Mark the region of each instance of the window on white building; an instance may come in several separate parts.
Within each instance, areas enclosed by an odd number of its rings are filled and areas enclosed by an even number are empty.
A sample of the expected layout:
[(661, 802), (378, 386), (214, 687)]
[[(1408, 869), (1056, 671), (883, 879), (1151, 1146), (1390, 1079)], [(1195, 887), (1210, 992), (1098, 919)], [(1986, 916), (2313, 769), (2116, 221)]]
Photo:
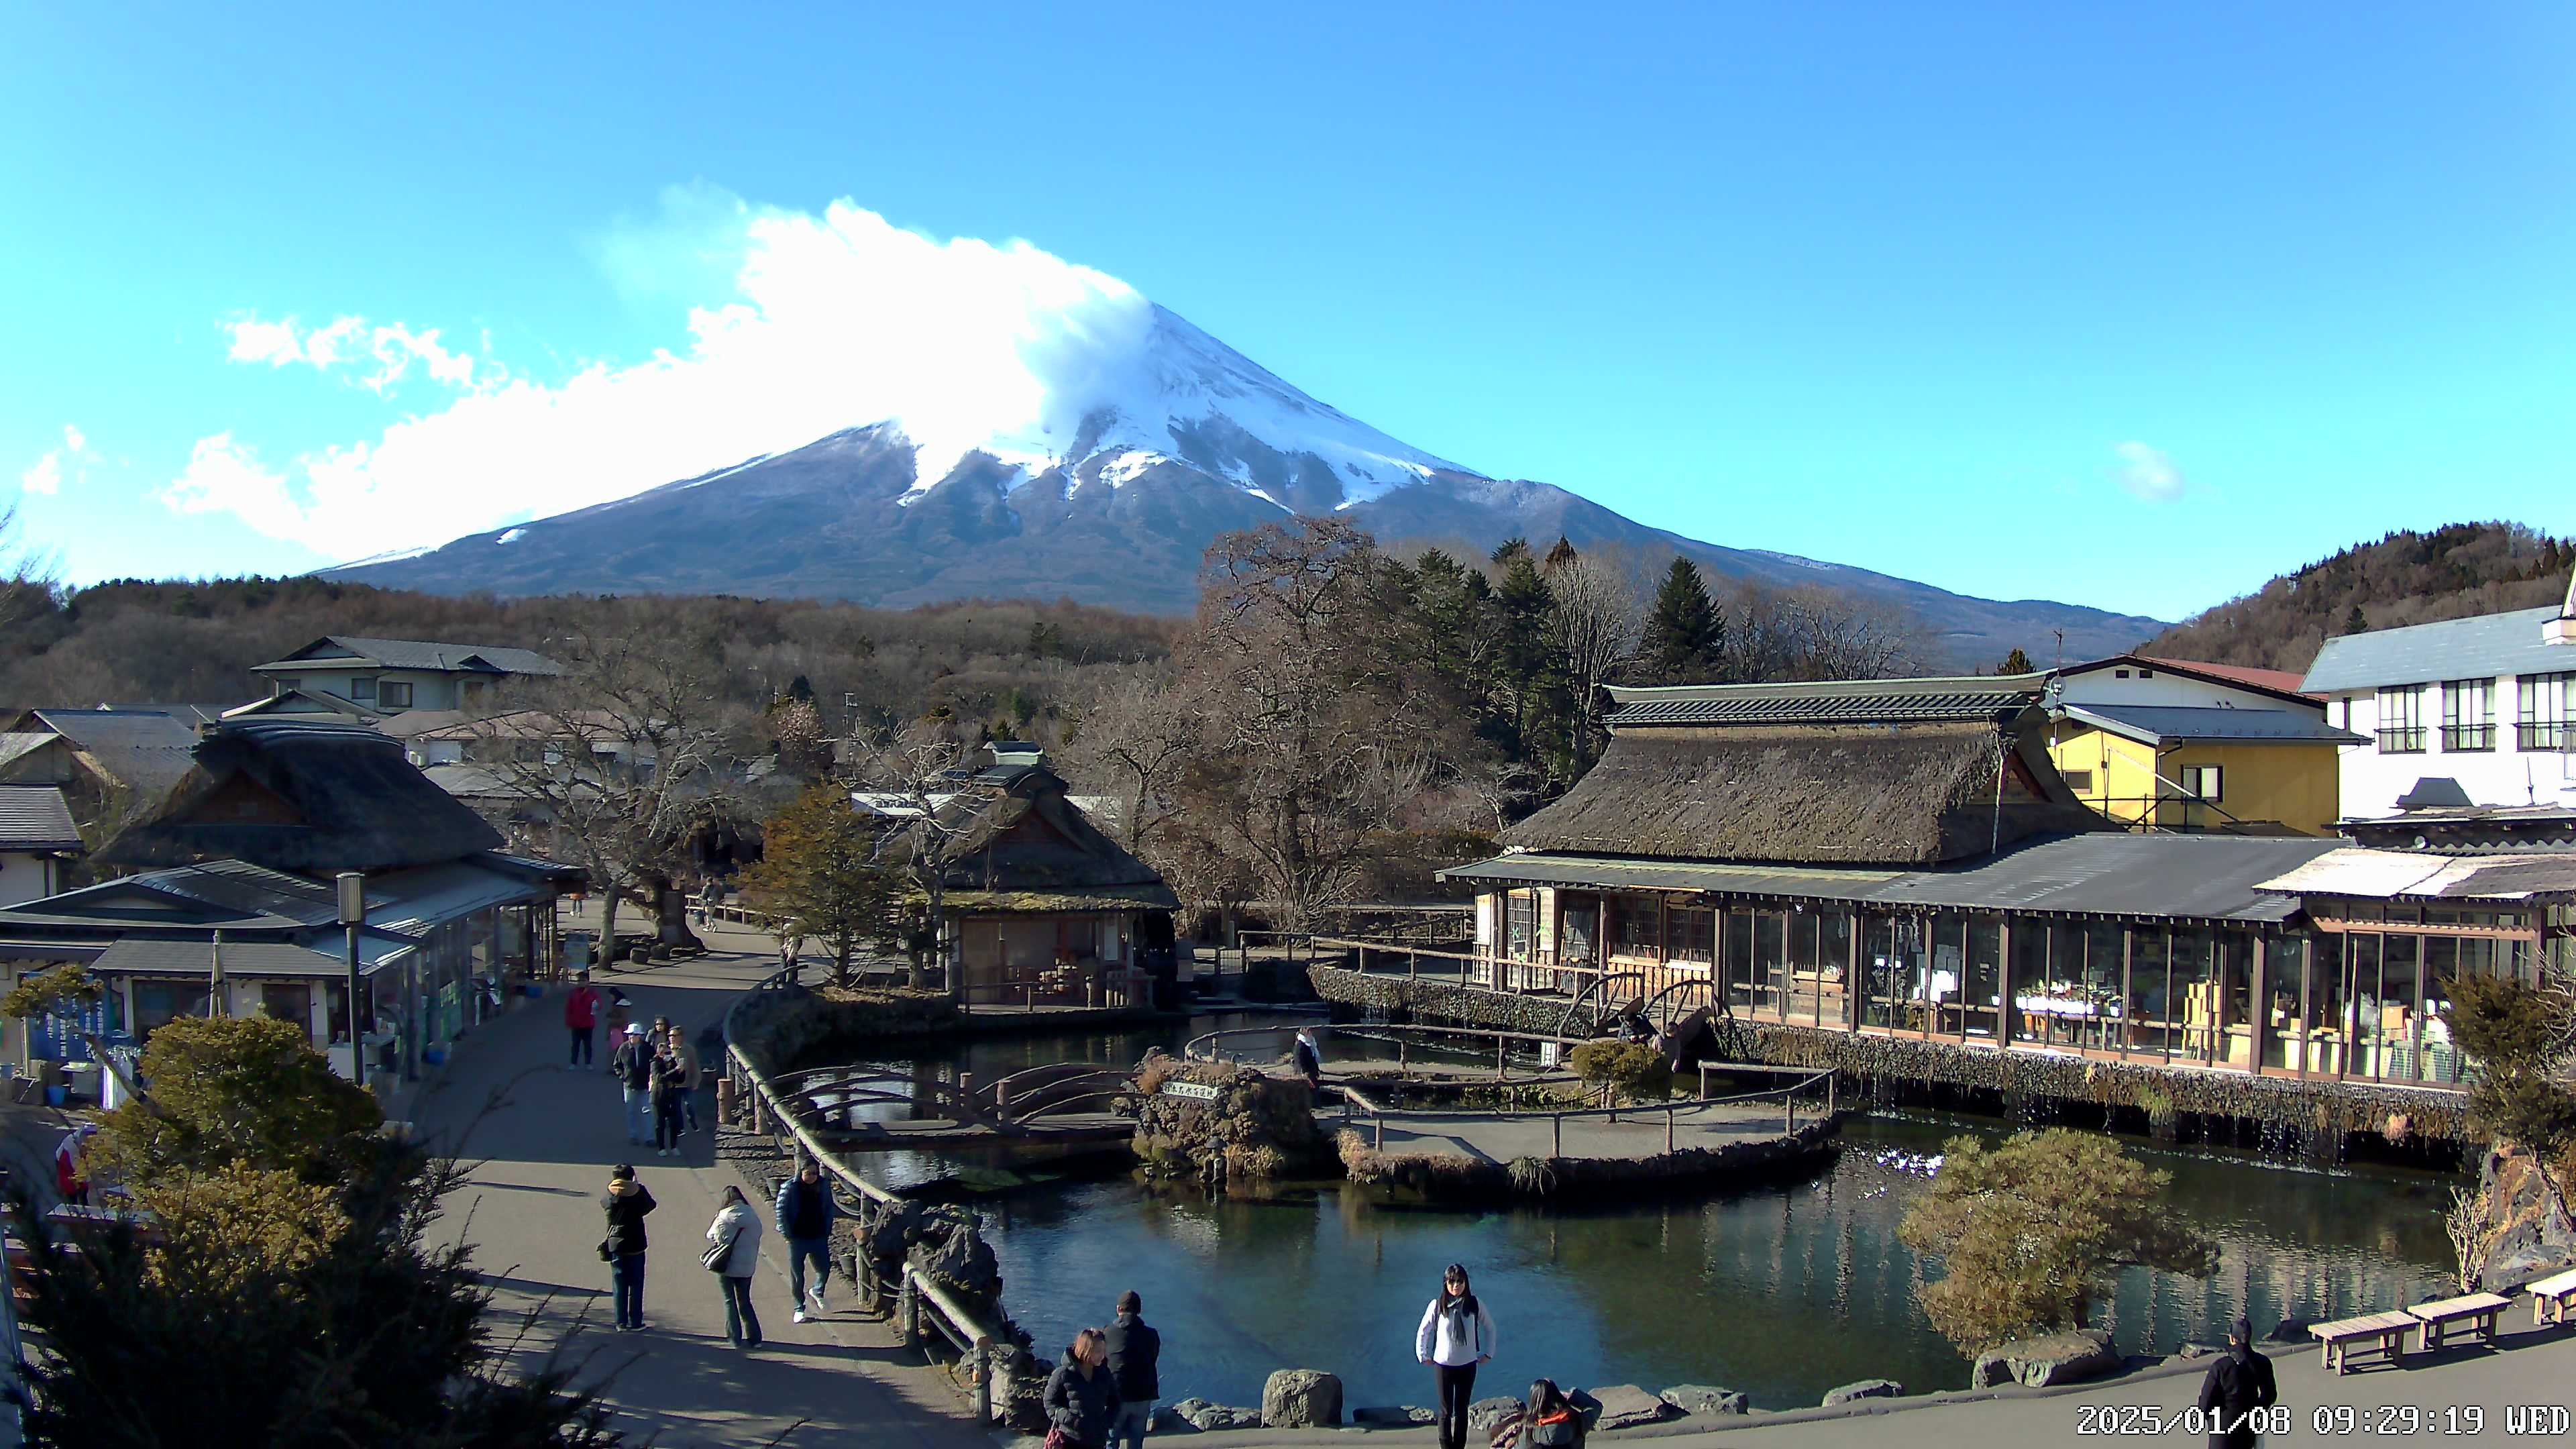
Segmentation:
[(2518, 677), (2517, 745), (2522, 750), (2561, 751), (2576, 749), (2576, 671), (2544, 675), (2527, 675)]
[(371, 702), (375, 697), (377, 680), (370, 676), (352, 678), (350, 698), (358, 702)]
[(2486, 751), (2494, 749), (2493, 681), (2489, 679), (2450, 680), (2443, 685), (2444, 713), (2442, 746), (2445, 752)]
[(2425, 686), (2419, 684), (2379, 689), (2377, 693), (2377, 743), (2380, 753), (2420, 753), (2426, 749), (2426, 736), (2424, 702)]
[(378, 704), (387, 709), (409, 709), (413, 702), (413, 687), (412, 683), (386, 680), (377, 685)]

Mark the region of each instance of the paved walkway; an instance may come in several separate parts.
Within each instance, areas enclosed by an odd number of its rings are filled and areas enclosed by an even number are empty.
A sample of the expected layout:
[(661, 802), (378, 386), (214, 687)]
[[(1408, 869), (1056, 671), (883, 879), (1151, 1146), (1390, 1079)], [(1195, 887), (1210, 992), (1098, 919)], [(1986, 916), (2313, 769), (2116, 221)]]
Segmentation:
[[(493, 1322), (501, 1337), (514, 1331), (514, 1314), (535, 1311), (530, 1356), (559, 1341), (608, 1382), (618, 1427), (663, 1446), (819, 1445), (866, 1441), (938, 1449), (992, 1449), (993, 1437), (972, 1424), (964, 1401), (913, 1352), (897, 1350), (889, 1327), (844, 1312), (854, 1295), (837, 1281), (832, 1316), (793, 1324), (782, 1243), (769, 1231), (755, 1293), (767, 1345), (739, 1354), (726, 1341), (721, 1293), (697, 1259), (724, 1185), (738, 1180), (731, 1164), (715, 1162), (709, 1133), (690, 1134), (678, 1159), (627, 1146), (617, 1088), (604, 1071), (569, 1071), (559, 995), (549, 992), (460, 1041), (455, 1061), (413, 1109), (419, 1126), (476, 1164), (470, 1182), (449, 1201), (449, 1217), (474, 1243), (476, 1264), (498, 1288)], [(667, 966), (635, 966), (606, 976), (633, 997), (640, 1021), (666, 1014), (694, 1036), (775, 964), (769, 937), (719, 926), (709, 937), (720, 952), (704, 960)], [(599, 1198), (612, 1163), (631, 1161), (660, 1206), (650, 1218), (644, 1334), (613, 1333), (607, 1269), (595, 1252), (604, 1228)], [(701, 1101), (702, 1126), (712, 1129), (711, 1097)]]

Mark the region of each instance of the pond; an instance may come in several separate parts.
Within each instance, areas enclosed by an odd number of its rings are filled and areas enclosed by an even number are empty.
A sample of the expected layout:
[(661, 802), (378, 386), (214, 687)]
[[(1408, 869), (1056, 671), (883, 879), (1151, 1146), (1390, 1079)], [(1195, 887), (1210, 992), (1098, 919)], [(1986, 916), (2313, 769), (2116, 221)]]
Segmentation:
[[(1839, 1383), (1885, 1376), (1918, 1391), (1966, 1386), (1968, 1363), (1930, 1328), (1913, 1296), (1927, 1265), (1895, 1238), (1907, 1204), (1927, 1186), (1921, 1162), (1962, 1131), (2000, 1138), (2005, 1122), (1916, 1112), (1852, 1118), (1835, 1165), (1808, 1179), (1716, 1195), (1580, 1208), (1467, 1211), (1390, 1204), (1381, 1192), (1333, 1182), (1295, 1187), (1260, 1202), (1148, 1185), (1128, 1175), (1031, 1187), (982, 1199), (1012, 1315), (1051, 1354), (1081, 1325), (1107, 1322), (1118, 1292), (1135, 1289), (1164, 1338), (1164, 1395), (1254, 1405), (1272, 1369), (1311, 1366), (1341, 1375), (1347, 1406), (1431, 1402), (1429, 1375), (1413, 1361), (1412, 1334), (1444, 1263), (1466, 1263), (1496, 1319), (1501, 1351), (1480, 1377), (1478, 1394), (1519, 1392), (1542, 1374), (1568, 1384), (1716, 1385), (1748, 1392), (1757, 1408), (1809, 1407)], [(2098, 1318), (2127, 1352), (2168, 1352), (2187, 1339), (2213, 1340), (2240, 1311), (2264, 1328), (2281, 1317), (2320, 1318), (2388, 1308), (2443, 1287), (2451, 1256), (2439, 1219), (2455, 1177), (2388, 1167), (2309, 1169), (2219, 1150), (2162, 1148), (2133, 1139), (2131, 1151), (2174, 1176), (2174, 1203), (2221, 1244), (2220, 1270), (2204, 1281), (2133, 1269)], [(1057, 1060), (1133, 1061), (1151, 1044), (1175, 1049), (1190, 1030), (974, 1041), (941, 1060), (986, 1075)], [(895, 1154), (862, 1161), (871, 1173), (912, 1182), (945, 1169)], [(1348, 1035), (1333, 1032), (1327, 1049), (1347, 1057)]]

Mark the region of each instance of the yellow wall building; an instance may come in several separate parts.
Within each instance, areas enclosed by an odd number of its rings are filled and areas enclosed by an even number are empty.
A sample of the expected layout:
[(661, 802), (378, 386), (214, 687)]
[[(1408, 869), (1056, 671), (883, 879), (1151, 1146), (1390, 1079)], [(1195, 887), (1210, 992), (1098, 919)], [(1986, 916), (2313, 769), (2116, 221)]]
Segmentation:
[(2273, 831), (2331, 836), (2338, 813), (2338, 750), (2358, 738), (2302, 711), (2126, 705), (2061, 705), (2052, 725), (2051, 758), (2084, 802), (2114, 820), (2140, 829)]

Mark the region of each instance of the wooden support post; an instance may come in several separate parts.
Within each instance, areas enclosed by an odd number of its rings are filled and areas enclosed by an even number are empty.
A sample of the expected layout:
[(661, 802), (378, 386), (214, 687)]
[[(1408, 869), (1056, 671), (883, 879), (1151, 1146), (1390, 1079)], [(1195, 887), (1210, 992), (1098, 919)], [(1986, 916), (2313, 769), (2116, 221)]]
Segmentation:
[(1507, 1039), (1497, 1034), (1496, 1060), (1497, 1080), (1507, 1079)]
[(1552, 1146), (1551, 1151), (1552, 1157), (1561, 1158), (1563, 1154), (1562, 1143), (1562, 1127), (1563, 1117), (1560, 1113), (1551, 1115)]
[(1675, 1111), (1668, 1107), (1666, 1116), (1665, 1151), (1667, 1157), (1675, 1152)]
[(1373, 1114), (1373, 1146), (1375, 1150), (1382, 1151), (1384, 1146), (1384, 1120), (1382, 1114)]
[(1409, 1075), (1408, 1054), (1409, 1044), (1406, 1039), (1399, 1037), (1398, 1045), (1399, 1049), (1399, 1073), (1400, 1077)]
[(919, 1296), (912, 1270), (908, 1266), (904, 1271), (899, 1293), (899, 1325), (901, 1341), (907, 1347), (917, 1344), (919, 1337)]
[(1418, 980), (1419, 970), (1419, 951), (1408, 951), (1408, 980)]
[(973, 1114), (973, 1084), (974, 1074), (967, 1070), (961, 1070), (958, 1075), (957, 1089), (959, 1100), (959, 1121), (961, 1126), (965, 1124)]
[(1784, 1134), (1794, 1135), (1796, 1128), (1795, 1088), (1784, 1096), (1785, 1125)]
[(1827, 1114), (1829, 1118), (1837, 1114), (1837, 1094), (1838, 1074), (1828, 1072), (1827, 1078), (1828, 1091)]
[(972, 1379), (975, 1417), (979, 1426), (988, 1426), (992, 1419), (991, 1385), (990, 1380), (991, 1356), (990, 1340), (979, 1336), (969, 1354), (969, 1370)]

